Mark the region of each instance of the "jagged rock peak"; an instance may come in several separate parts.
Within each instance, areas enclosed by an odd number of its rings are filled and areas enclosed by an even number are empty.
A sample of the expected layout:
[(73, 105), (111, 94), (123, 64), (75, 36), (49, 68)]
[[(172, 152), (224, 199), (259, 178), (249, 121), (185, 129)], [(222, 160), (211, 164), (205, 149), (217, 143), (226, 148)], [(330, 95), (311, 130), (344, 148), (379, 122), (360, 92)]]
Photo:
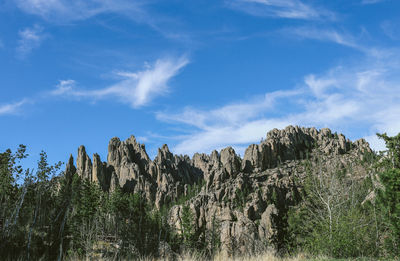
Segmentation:
[(77, 171), (78, 175), (82, 176), (81, 177), (89, 180), (92, 181), (92, 163), (90, 157), (87, 155), (85, 147), (82, 144), (78, 149), (78, 153), (76, 161)]
[(93, 163), (92, 180), (93, 182), (97, 182), (99, 184), (103, 191), (108, 191), (110, 187), (111, 177), (111, 173), (106, 163), (101, 161), (100, 156), (96, 153), (94, 154), (93, 155)]
[(307, 128), (296, 126), (289, 126), (284, 129), (273, 129), (267, 133), (267, 138), (258, 145), (254, 144), (249, 146), (246, 150), (242, 163), (242, 170), (246, 172), (257, 171), (261, 171), (275, 166), (287, 160), (305, 159), (311, 151), (317, 147), (326, 154), (330, 154), (337, 155), (346, 153), (352, 149), (359, 149), (363, 151), (371, 151), (368, 144), (364, 141), (358, 141), (354, 143), (347, 139), (341, 134), (333, 133), (329, 128), (324, 128), (318, 131), (315, 127)]
[(232, 147), (228, 147), (226, 148), (221, 150), (220, 156), (221, 160), (221, 164), (222, 164), (225, 170), (230, 176), (233, 175), (237, 174), (240, 170), (240, 166), (241, 162), (240, 158), (236, 155), (235, 151)]
[(115, 137), (110, 140), (108, 147), (108, 153), (107, 160), (110, 165), (116, 166), (120, 166), (123, 160), (130, 163), (136, 162), (134, 163), (139, 163), (142, 165), (147, 165), (151, 161), (146, 151), (145, 146), (137, 142), (135, 137), (132, 135), (126, 140), (121, 142), (119, 138)]
[(165, 144), (161, 147), (163, 148), (159, 148), (158, 151), (156, 158), (154, 160), (155, 163), (159, 165), (163, 163), (167, 160), (173, 162), (174, 158), (174, 156), (170, 151), (167, 144)]
[(121, 144), (121, 142), (119, 138), (117, 137), (113, 137), (109, 142), (107, 160), (109, 164), (114, 165), (114, 163), (119, 163), (121, 160), (121, 156), (118, 150)]
[(140, 158), (145, 160), (150, 161), (150, 159), (146, 151), (145, 146), (144, 144), (140, 144), (136, 139), (135, 136), (131, 135), (125, 142), (128, 144), (132, 145), (132, 146), (134, 150), (135, 151), (140, 154)]

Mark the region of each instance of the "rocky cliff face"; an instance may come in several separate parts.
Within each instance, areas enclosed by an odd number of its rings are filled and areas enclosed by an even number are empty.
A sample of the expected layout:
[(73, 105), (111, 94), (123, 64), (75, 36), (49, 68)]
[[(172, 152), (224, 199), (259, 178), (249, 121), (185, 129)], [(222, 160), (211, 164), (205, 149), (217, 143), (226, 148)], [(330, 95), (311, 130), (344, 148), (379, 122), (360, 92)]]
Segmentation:
[(91, 159), (87, 154), (84, 146), (79, 146), (76, 162), (76, 168), (75, 168), (72, 155), (67, 165), (66, 172), (70, 175), (76, 173), (83, 178), (93, 182), (97, 182), (103, 191), (113, 191), (118, 187), (126, 192), (139, 193), (143, 193), (149, 202), (154, 202), (158, 208), (175, 200), (181, 196), (184, 192), (185, 185), (190, 185), (199, 182), (203, 177), (203, 172), (196, 168), (188, 156), (176, 156), (171, 153), (167, 145), (158, 150), (158, 154), (153, 162), (149, 157), (145, 150), (145, 146), (137, 142), (133, 135), (125, 141), (121, 141), (117, 138), (112, 138), (109, 143), (108, 150), (107, 162), (102, 162), (98, 154), (93, 154), (93, 164)]
[[(139, 144), (133, 136), (125, 141), (114, 138), (109, 142), (107, 162), (102, 162), (97, 154), (93, 154), (93, 164), (84, 147), (79, 147), (75, 169), (72, 158), (68, 161), (66, 173), (71, 176), (75, 172), (80, 176), (93, 182), (97, 182), (104, 191), (111, 191), (119, 187), (128, 192), (141, 193), (158, 208), (173, 201), (186, 194), (190, 185), (202, 183), (206, 184), (187, 203), (192, 210), (196, 231), (208, 231), (214, 229), (217, 219), (219, 235), (223, 250), (230, 252), (238, 251), (243, 252), (261, 245), (277, 249), (284, 235), (284, 217), (290, 207), (298, 203), (301, 187), (306, 171), (304, 161), (317, 164), (326, 171), (345, 169), (349, 166), (354, 170), (351, 175), (362, 177), (367, 176), (367, 171), (361, 163), (365, 153), (372, 152), (365, 140), (352, 142), (340, 134), (334, 134), (328, 129), (303, 128), (290, 126), (282, 130), (275, 129), (267, 133), (266, 139), (259, 144), (249, 145), (242, 160), (230, 146), (220, 152), (214, 151), (209, 155), (196, 153), (193, 157), (173, 155), (165, 144), (159, 151), (153, 162), (147, 154), (144, 145)], [(169, 214), (169, 224), (179, 232), (182, 206), (176, 205), (171, 208)]]

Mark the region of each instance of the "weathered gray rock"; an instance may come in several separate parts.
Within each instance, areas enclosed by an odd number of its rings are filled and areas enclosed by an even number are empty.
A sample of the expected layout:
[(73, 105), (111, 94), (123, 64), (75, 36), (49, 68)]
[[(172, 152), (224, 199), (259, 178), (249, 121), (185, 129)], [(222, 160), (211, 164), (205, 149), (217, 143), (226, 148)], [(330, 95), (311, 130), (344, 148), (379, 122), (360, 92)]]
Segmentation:
[[(322, 163), (326, 171), (347, 169), (350, 165), (353, 170), (351, 174), (361, 178), (367, 175), (366, 167), (359, 163), (366, 153), (372, 152), (367, 142), (361, 139), (353, 143), (341, 134), (337, 134), (328, 129), (302, 128), (295, 126), (289, 126), (282, 130), (274, 129), (267, 133), (266, 139), (259, 144), (252, 144), (246, 149), (243, 159), (237, 156), (233, 148), (229, 147), (218, 152), (214, 151), (209, 155), (196, 153), (191, 160), (188, 156), (174, 155), (165, 144), (160, 148), (154, 160), (149, 159), (144, 145), (138, 143), (133, 135), (124, 142), (117, 138), (111, 138), (108, 147), (107, 163), (102, 162), (98, 154), (93, 154), (93, 165), (83, 146), (78, 148), (77, 169), (74, 168), (72, 154), (66, 169), (66, 175), (72, 176), (75, 172), (82, 177), (98, 183), (104, 191), (112, 191), (121, 187), (125, 192), (140, 193), (158, 208), (175, 201), (182, 196), (193, 196), (187, 203), (193, 214), (193, 221), (196, 231), (217, 231), (223, 250), (228, 253), (253, 251), (255, 247), (275, 248), (277, 239), (284, 233), (282, 225), (283, 219), (289, 208), (297, 203), (302, 187), (301, 182), (306, 175), (305, 162), (314, 166)], [(176, 205), (170, 209), (167, 222), (178, 234), (181, 230), (182, 205)], [(203, 182), (204, 186), (192, 195), (191, 188), (195, 185)]]
[(98, 183), (103, 191), (107, 191), (110, 189), (111, 177), (111, 172), (109, 171), (106, 163), (101, 161), (100, 156), (96, 153), (94, 154), (93, 155), (93, 164), (92, 181)]
[(273, 203), (267, 207), (265, 211), (262, 215), (260, 221), (259, 232), (262, 237), (267, 239), (271, 243), (277, 235), (278, 231), (277, 226), (276, 228), (276, 223), (274, 219), (278, 218), (278, 210)]
[(228, 176), (233, 177), (240, 171), (241, 160), (240, 159), (236, 154), (233, 148), (229, 147), (222, 150), (221, 151), (221, 163)]
[(90, 181), (94, 181), (92, 179), (92, 164), (91, 160), (87, 154), (84, 146), (82, 145), (78, 148), (77, 163), (76, 161), (77, 169), (77, 174), (83, 178), (84, 179), (86, 179)]
[(331, 130), (326, 128), (322, 129), (319, 131), (314, 128), (304, 128), (289, 126), (282, 130), (274, 129), (267, 134), (267, 139), (260, 144), (253, 144), (248, 147), (245, 152), (244, 158), (242, 162), (241, 170), (248, 173), (253, 172), (259, 172), (269, 168), (273, 168), (286, 161), (291, 160), (300, 160), (308, 158), (312, 150), (317, 147), (326, 154), (341, 155), (347, 153), (352, 145), (361, 148), (369, 148), (369, 145), (367, 145), (362, 141), (354, 143), (346, 139), (344, 135), (340, 134), (332, 134)]

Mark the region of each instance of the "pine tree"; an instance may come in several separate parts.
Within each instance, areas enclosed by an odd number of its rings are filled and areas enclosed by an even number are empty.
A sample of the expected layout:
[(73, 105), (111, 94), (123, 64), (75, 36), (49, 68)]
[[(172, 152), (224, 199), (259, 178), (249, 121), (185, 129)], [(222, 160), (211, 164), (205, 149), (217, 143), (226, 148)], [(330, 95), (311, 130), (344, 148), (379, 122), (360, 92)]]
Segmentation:
[(187, 205), (183, 205), (182, 209), (181, 222), (181, 234), (183, 238), (183, 242), (186, 247), (190, 249), (194, 249), (196, 245), (196, 240), (195, 236), (196, 236), (195, 230), (193, 222), (194, 218), (193, 214), (189, 206)]
[(380, 208), (383, 212), (383, 216), (386, 222), (386, 228), (384, 228), (389, 234), (391, 236), (386, 237), (385, 240), (387, 250), (394, 255), (400, 255), (400, 133), (396, 136), (390, 137), (386, 133), (382, 134), (377, 135), (384, 140), (386, 144), (387, 150), (382, 162), (380, 165), (385, 169), (379, 176), (380, 181), (384, 188), (378, 191), (377, 201)]

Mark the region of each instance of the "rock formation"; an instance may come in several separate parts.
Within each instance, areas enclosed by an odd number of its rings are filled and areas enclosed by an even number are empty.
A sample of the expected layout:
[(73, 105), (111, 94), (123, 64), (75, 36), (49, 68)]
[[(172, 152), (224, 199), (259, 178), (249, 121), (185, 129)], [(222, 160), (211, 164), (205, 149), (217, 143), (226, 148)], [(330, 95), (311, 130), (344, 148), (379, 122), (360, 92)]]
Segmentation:
[[(297, 203), (306, 170), (303, 163), (307, 160), (311, 164), (318, 162), (328, 171), (339, 168), (344, 169), (351, 165), (353, 171), (352, 175), (363, 177), (367, 175), (366, 170), (360, 163), (366, 153), (372, 152), (366, 140), (350, 141), (341, 134), (332, 134), (331, 130), (288, 126), (282, 130), (275, 129), (267, 133), (266, 139), (259, 144), (252, 144), (246, 150), (242, 160), (230, 146), (219, 153), (215, 150), (209, 155), (196, 153), (193, 157), (173, 155), (166, 144), (160, 149), (154, 160), (149, 159), (144, 145), (138, 143), (133, 135), (125, 141), (113, 137), (109, 143), (107, 162), (102, 162), (98, 154), (93, 154), (93, 165), (83, 146), (79, 147), (75, 169), (71, 155), (66, 171), (69, 176), (76, 173), (83, 178), (98, 183), (104, 191), (113, 191), (118, 187), (126, 192), (141, 193), (158, 208), (170, 203), (188, 193), (188, 187), (194, 184), (206, 184), (187, 202), (194, 215), (194, 224), (197, 231), (209, 231), (215, 224), (215, 217), (219, 222), (219, 235), (223, 250), (231, 253), (235, 251), (243, 252), (257, 247), (279, 248), (279, 243), (285, 232), (282, 228), (283, 219), (289, 208)], [(176, 205), (171, 208), (169, 214), (169, 224), (179, 232), (182, 206)]]
[(188, 156), (176, 156), (171, 153), (166, 145), (159, 149), (158, 154), (153, 162), (149, 157), (145, 150), (145, 146), (137, 142), (133, 135), (125, 141), (120, 141), (119, 138), (112, 138), (109, 143), (108, 150), (107, 162), (102, 162), (98, 154), (93, 154), (93, 165), (90, 158), (87, 154), (84, 146), (79, 146), (76, 164), (74, 168), (72, 155), (68, 163), (66, 172), (70, 175), (76, 173), (83, 178), (93, 182), (97, 182), (103, 191), (113, 191), (118, 187), (126, 192), (139, 193), (143, 193), (148, 200), (155, 203), (158, 208), (175, 200), (183, 194), (185, 185), (190, 185), (199, 182), (203, 177), (202, 171), (198, 170), (193, 164)]

